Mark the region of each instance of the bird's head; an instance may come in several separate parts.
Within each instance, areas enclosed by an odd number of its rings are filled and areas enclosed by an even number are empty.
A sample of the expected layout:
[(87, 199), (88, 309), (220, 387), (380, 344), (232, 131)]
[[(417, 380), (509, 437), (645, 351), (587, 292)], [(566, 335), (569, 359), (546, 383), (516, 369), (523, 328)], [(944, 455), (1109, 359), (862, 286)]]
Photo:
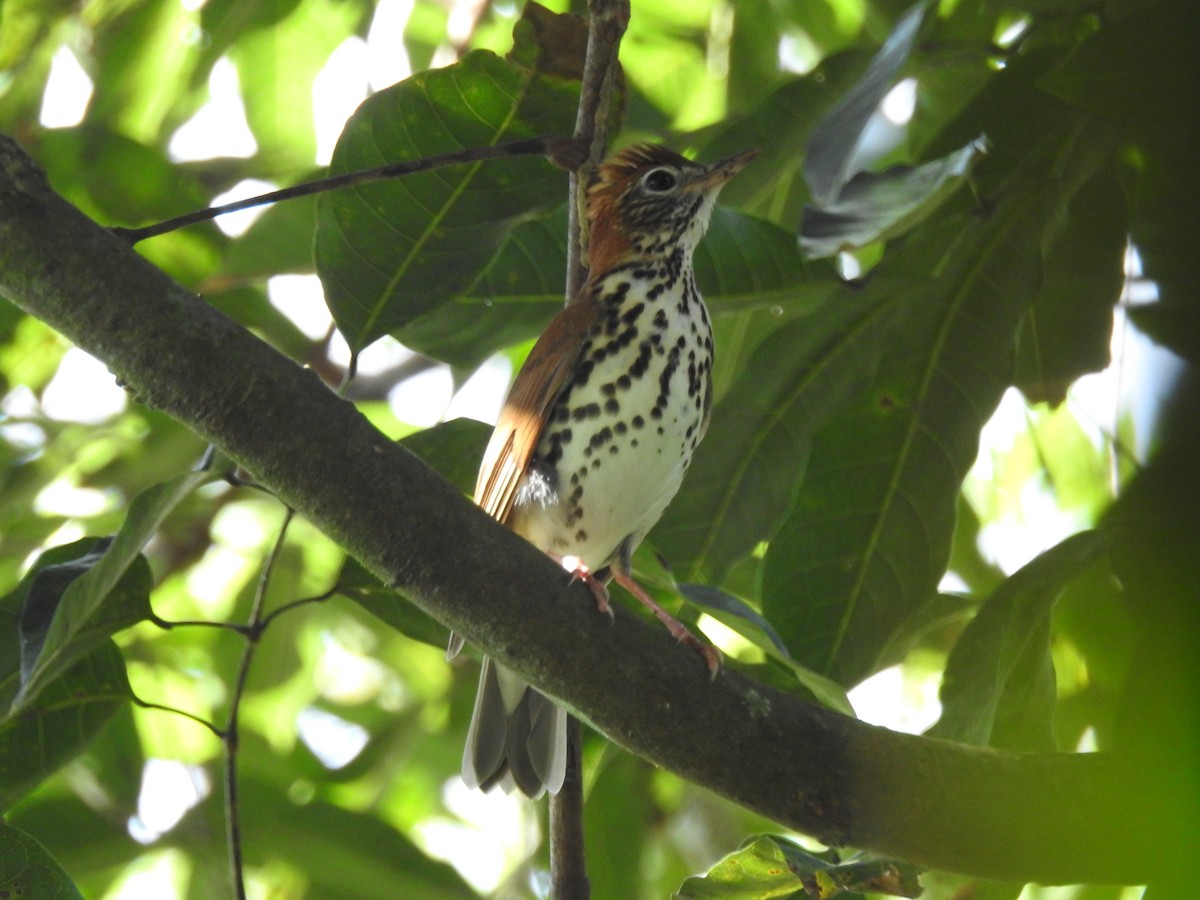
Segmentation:
[(631, 258), (665, 256), (680, 248), (688, 259), (706, 231), (715, 201), (722, 187), (756, 155), (758, 150), (746, 150), (708, 166), (691, 161), (661, 145), (639, 144), (627, 148), (599, 166), (588, 191), (589, 249), (591, 271), (596, 274)]

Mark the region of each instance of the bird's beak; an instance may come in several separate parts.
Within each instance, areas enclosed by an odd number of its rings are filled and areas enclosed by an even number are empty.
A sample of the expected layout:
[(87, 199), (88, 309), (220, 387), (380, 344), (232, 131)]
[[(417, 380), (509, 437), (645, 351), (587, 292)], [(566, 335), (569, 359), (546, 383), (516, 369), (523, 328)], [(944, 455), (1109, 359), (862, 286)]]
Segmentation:
[(719, 161), (709, 166), (707, 171), (698, 182), (698, 186), (705, 190), (716, 187), (721, 187), (737, 174), (759, 154), (758, 148), (750, 148)]

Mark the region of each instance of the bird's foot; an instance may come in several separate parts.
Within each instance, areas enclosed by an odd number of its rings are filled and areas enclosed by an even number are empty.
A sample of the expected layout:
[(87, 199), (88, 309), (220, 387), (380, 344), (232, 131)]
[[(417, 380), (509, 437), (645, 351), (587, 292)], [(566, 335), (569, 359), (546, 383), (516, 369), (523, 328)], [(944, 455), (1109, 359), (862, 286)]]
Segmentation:
[(611, 606), (607, 589), (603, 583), (593, 575), (590, 569), (576, 556), (559, 556), (555, 554), (550, 554), (572, 575), (572, 582), (581, 581), (587, 585), (596, 601), (598, 610), (609, 617), (611, 622), (614, 618), (614, 614)]
[(648, 607), (676, 640), (689, 646), (701, 655), (705, 661), (710, 673), (710, 678), (715, 679), (721, 663), (721, 653), (713, 646), (700, 640), (684, 625), (664, 610), (632, 577), (613, 566), (614, 579), (642, 603)]

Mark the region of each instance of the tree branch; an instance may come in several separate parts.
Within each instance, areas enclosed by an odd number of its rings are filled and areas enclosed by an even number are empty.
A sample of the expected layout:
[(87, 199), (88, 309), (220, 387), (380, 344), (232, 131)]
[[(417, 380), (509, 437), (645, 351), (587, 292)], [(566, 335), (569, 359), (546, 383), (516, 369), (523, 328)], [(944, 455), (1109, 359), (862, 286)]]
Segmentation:
[(725, 667), (712, 682), (700, 657), (621, 609), (612, 623), (596, 612), (590, 593), (537, 550), (487, 516), (305, 371), (171, 280), (51, 191), (31, 161), (8, 139), (0, 138), (0, 292), (103, 361), (141, 401), (179, 420), (222, 449), (388, 583), (406, 592), (421, 607), (631, 751), (782, 823), (836, 845), (853, 844), (937, 868), (1009, 880), (1142, 883), (1192, 865), (1190, 783), (1172, 783), (1138, 760), (1110, 754), (1017, 754), (989, 751), (889, 732), (797, 700)]

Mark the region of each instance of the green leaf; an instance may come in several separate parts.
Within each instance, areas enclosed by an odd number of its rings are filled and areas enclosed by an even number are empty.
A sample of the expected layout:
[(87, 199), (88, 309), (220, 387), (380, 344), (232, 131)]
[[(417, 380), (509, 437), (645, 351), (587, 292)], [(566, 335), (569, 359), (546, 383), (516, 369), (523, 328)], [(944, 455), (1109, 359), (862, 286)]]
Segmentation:
[(1055, 678), (1050, 656), (1050, 614), (1066, 586), (1105, 554), (1110, 546), (1110, 534), (1089, 530), (1067, 539), (1021, 568), (994, 591), (958, 639), (947, 662), (940, 693), (943, 710), (940, 720), (928, 731), (932, 735), (971, 744), (1034, 751), (1055, 750), (1052, 726), (1055, 700)]
[[(452, 167), (320, 196), (314, 254), (334, 318), (352, 348), (359, 349), (470, 289), (520, 220), (565, 195), (565, 183), (542, 158), (515, 158)], [(549, 133), (568, 133), (573, 129), (577, 85), (548, 77), (482, 50), (449, 67), (421, 73), (369, 98), (350, 119), (337, 145), (330, 174), (335, 175), (394, 162)]]
[[(0, 809), (7, 809), (75, 756), (93, 740), (113, 715), (132, 696), (126, 676), (123, 658), (113, 642), (106, 641), (52, 682), (18, 713), (0, 721)], [(10, 673), (6, 664), (3, 673), (6, 686), (15, 676), (15, 669)]]
[(863, 303), (896, 310), (874, 385), (859, 401), (842, 409), (818, 434), (796, 507), (769, 547), (762, 573), (763, 612), (776, 624), (799, 661), (847, 686), (876, 670), (880, 654), (902, 622), (933, 593), (948, 558), (958, 487), (975, 457), (978, 434), (1009, 382), (1015, 332), (1040, 276), (1041, 192), (1017, 191), (988, 214), (959, 213), (914, 234), (902, 252), (885, 259), (867, 284)]
[(42, 588), (34, 592), (35, 583), (41, 579), (41, 569), (35, 569), (22, 584), (24, 607), (20, 613), (23, 631), (20, 688), (11, 706), (14, 713), (26, 708), (46, 686), (113, 633), (150, 617), (149, 594), (152, 584), (151, 570), (140, 552), (169, 513), (199, 484), (212, 478), (211, 470), (195, 470), (147, 489), (133, 499), (121, 528), (99, 555), (95, 542), (72, 545), (79, 563), (61, 573), (57, 566)]
[(470, 291), (422, 315), (395, 332), (398, 339), (408, 347), (464, 369), (473, 369), (492, 354), (537, 336), (564, 303), (567, 217), (565, 205), (516, 226), (494, 259)]
[(678, 900), (701, 900), (706, 897), (724, 900), (767, 900), (771, 898), (808, 898), (819, 900), (863, 892), (904, 897), (918, 897), (921, 892), (916, 866), (886, 860), (854, 860), (841, 863), (835, 850), (817, 854), (808, 852), (786, 838), (767, 835), (749, 841), (738, 851), (726, 857), (704, 876), (689, 878), (675, 895)]
[(83, 900), (82, 896), (69, 877), (39, 842), (29, 835), (10, 825), (0, 823), (0, 897), (20, 897), (41, 900)]

